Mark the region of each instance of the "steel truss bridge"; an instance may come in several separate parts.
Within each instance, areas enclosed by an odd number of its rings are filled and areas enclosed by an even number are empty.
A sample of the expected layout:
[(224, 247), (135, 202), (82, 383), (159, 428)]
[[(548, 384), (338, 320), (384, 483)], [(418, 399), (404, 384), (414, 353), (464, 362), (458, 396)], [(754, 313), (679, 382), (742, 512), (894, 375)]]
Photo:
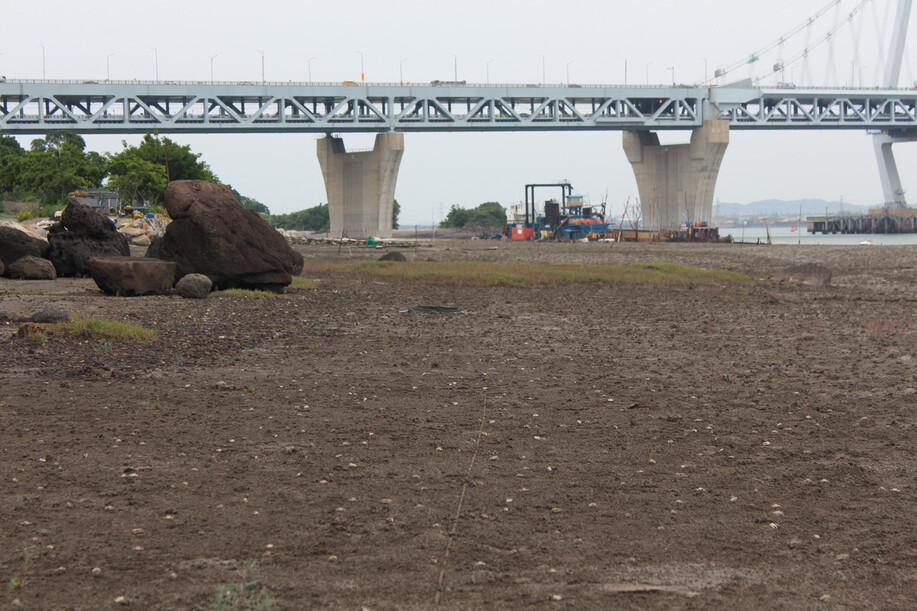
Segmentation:
[(708, 119), (728, 120), (732, 129), (846, 129), (875, 130), (896, 136), (917, 134), (917, 90), (885, 89), (767, 89), (754, 87), (748, 82), (719, 87), (680, 86), (472, 85), (462, 83), (410, 84), (271, 83), (17, 80), (0, 82), (0, 134), (43, 134), (53, 130), (68, 130), (79, 133), (129, 133), (312, 132), (316, 133), (595, 130), (671, 130), (699, 128)]

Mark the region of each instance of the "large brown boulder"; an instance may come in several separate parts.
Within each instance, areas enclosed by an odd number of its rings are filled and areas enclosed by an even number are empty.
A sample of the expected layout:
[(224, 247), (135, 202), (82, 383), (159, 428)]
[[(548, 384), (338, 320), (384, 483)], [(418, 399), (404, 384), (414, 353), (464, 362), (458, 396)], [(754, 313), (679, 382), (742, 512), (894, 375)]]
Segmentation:
[(281, 290), (292, 282), (292, 276), (302, 271), (303, 257), (293, 250), (284, 238), (256, 213), (243, 207), (227, 187), (205, 181), (186, 180), (169, 182), (164, 199), (165, 208), (172, 219), (158, 245), (158, 258), (177, 262), (178, 277), (193, 273), (208, 275), (216, 289), (236, 288), (257, 288), (271, 290)]
[(53, 265), (49, 260), (34, 256), (27, 255), (12, 263), (6, 271), (7, 275), (12, 278), (31, 280), (54, 280), (56, 277), (55, 269)]
[(0, 229), (0, 261), (5, 267), (9, 267), (12, 263), (25, 256), (32, 256), (46, 259), (49, 248), (49, 242), (35, 237), (14, 227), (3, 225)]
[(175, 263), (156, 259), (137, 257), (95, 257), (90, 260), (90, 270), (92, 278), (100, 289), (111, 295), (134, 296), (169, 293), (175, 281)]
[(69, 205), (63, 210), (61, 222), (51, 226), (48, 231), (48, 239), (50, 243), (49, 259), (53, 262), (59, 276), (81, 276), (90, 275), (91, 271), (89, 261), (94, 257), (130, 256), (129, 241), (104, 214), (71, 198)]

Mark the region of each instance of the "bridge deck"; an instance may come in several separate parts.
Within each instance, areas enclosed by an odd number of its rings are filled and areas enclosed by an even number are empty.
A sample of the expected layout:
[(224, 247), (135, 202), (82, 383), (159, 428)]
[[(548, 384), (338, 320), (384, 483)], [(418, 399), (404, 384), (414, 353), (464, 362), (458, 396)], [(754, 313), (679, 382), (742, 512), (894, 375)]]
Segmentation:
[(750, 86), (707, 87), (689, 86), (542, 85), (472, 85), (450, 82), (419, 84), (300, 83), (103, 81), (24, 81), (0, 81), (0, 134), (38, 134), (61, 128), (83, 133), (127, 133), (308, 132), (325, 133), (415, 131), (648, 130), (694, 129), (710, 118), (729, 120), (732, 129), (863, 129), (905, 134), (917, 130), (917, 91), (881, 89), (761, 89)]

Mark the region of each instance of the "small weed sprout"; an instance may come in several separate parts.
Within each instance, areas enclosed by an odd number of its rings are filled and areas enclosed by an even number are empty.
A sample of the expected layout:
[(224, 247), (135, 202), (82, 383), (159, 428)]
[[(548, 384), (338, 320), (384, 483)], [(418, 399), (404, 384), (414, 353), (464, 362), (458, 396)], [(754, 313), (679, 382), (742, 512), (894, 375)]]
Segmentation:
[(266, 586), (261, 583), (262, 578), (256, 567), (257, 561), (252, 558), (243, 562), (237, 573), (237, 579), (232, 583), (219, 585), (214, 596), (210, 601), (208, 607), (214, 611), (225, 611), (246, 610), (269, 611), (275, 609), (275, 602)]
[(31, 563), (38, 557), (35, 545), (26, 545), (20, 550), (16, 550), (17, 553), (21, 553), (23, 559), (22, 572), (22, 576), (15, 576), (10, 579), (7, 586), (10, 591), (20, 590), (30, 583), (28, 577)]

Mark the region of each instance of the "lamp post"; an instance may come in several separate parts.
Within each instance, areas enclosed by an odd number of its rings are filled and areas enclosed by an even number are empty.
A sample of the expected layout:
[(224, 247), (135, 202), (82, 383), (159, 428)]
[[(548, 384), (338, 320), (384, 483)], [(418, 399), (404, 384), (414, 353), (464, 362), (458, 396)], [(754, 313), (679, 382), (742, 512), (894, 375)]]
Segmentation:
[(407, 59), (408, 58), (404, 58), (400, 60), (399, 65), (399, 69), (400, 83), (402, 86), (404, 82), (403, 79), (403, 64)]
[(454, 81), (458, 82), (457, 73), (457, 56), (454, 54), (449, 54), (453, 57), (454, 61)]
[(645, 81), (646, 81), (646, 85), (649, 85), (650, 82), (649, 77), (649, 69), (653, 62), (651, 61), (645, 65), (645, 72), (646, 76)]
[(486, 62), (486, 84), (490, 85), (489, 84), (490, 80), (489, 77), (490, 71), (489, 73), (490, 68), (489, 67), (492, 62), (496, 60), (492, 59), (491, 59)]
[(156, 48), (151, 48), (154, 52), (155, 74), (155, 79), (158, 83), (159, 78), (158, 65), (158, 49)]
[(542, 60), (542, 86), (545, 86), (546, 82), (545, 75), (545, 55), (541, 54), (540, 55), (540, 56)]
[(361, 82), (365, 81), (364, 62), (364, 55), (362, 51), (359, 51), (361, 68)]
[(260, 53), (261, 61), (261, 78), (263, 84), (265, 81), (265, 56), (264, 51), (260, 50), (258, 50), (259, 55)]
[(621, 57), (622, 60), (623, 58), (624, 64), (624, 84), (626, 87), (628, 80), (628, 61), (627, 57)]
[(214, 59), (219, 56), (216, 54), (210, 57), (210, 66), (211, 84), (213, 84), (214, 80), (214, 71), (213, 73)]
[(568, 61), (566, 64), (567, 85), (569, 88), (570, 84), (570, 65), (574, 63), (574, 61)]
[(675, 66), (671, 66), (667, 68), (669, 69), (667, 70), (671, 71), (672, 82), (673, 88), (675, 85)]
[(42, 60), (42, 79), (45, 80), (46, 78), (46, 74), (45, 51), (45, 46), (43, 45), (37, 45), (41, 48)]
[(308, 68), (308, 75), (309, 83), (311, 84), (312, 83), (311, 62), (315, 59), (314, 55), (313, 57), (308, 58), (307, 62)]
[(114, 55), (113, 51), (112, 53), (109, 53), (106, 57), (106, 80), (110, 80), (110, 57)]

